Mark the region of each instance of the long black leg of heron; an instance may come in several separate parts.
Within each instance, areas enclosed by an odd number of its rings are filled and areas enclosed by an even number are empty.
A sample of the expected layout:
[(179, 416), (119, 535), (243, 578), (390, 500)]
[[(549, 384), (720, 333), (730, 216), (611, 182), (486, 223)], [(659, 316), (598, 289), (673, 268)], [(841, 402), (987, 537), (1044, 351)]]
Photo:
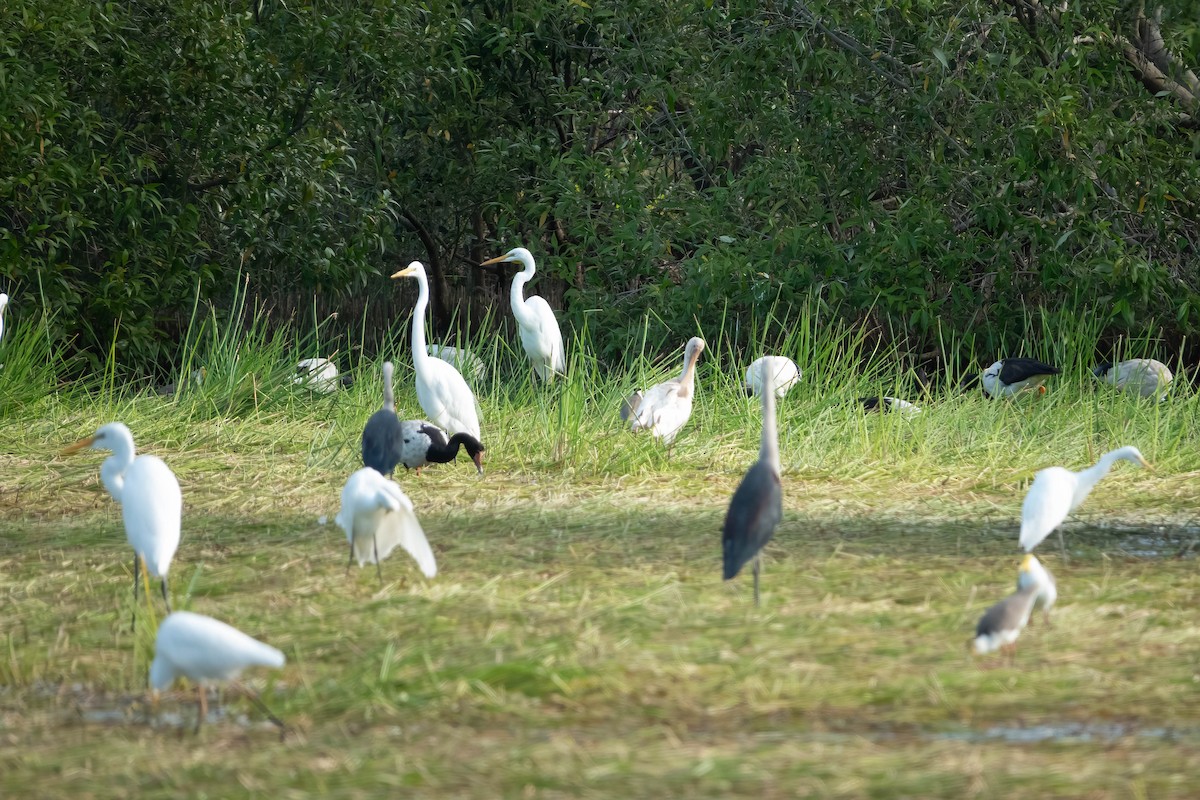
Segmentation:
[(760, 606), (760, 592), (759, 588), (760, 568), (760, 560), (758, 556), (755, 556), (753, 567), (754, 591), (754, 598), (756, 607)]
[(243, 692), (266, 717), (270, 721), (280, 729), (281, 740), (283, 739), (286, 731), (284, 723), (276, 716), (271, 711), (262, 700), (258, 694), (243, 684), (237, 684)]
[(136, 623), (136, 614), (138, 591), (139, 575), (140, 557), (135, 550), (134, 558), (133, 581), (133, 607), (131, 615), (131, 632), (135, 631)]
[(161, 592), (168, 614), (172, 613), (171, 605), (169, 600), (167, 582), (167, 577), (164, 575), (161, 581)]
[(380, 560), (378, 554), (376, 535), (373, 532), (373, 549), (375, 561), (377, 568), (377, 575), (382, 588), (383, 583)]

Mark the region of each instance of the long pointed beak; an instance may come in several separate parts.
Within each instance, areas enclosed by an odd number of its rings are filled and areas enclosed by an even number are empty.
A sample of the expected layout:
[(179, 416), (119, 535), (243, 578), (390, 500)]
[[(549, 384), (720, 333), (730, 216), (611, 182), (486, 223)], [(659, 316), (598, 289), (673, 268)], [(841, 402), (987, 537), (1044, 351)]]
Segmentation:
[(63, 449), (60, 453), (60, 455), (68, 455), (91, 446), (95, 440), (95, 436), (94, 435), (80, 440)]
[(484, 266), (502, 262), (506, 260), (506, 256), (502, 255), (485, 261), (480, 264), (480, 266)]
[(473, 458), (475, 464), (477, 468), (477, 472), (480, 476), (484, 474), (483, 462), (483, 456), (482, 452), (477, 452)]
[(1153, 466), (1149, 462), (1143, 458), (1140, 458), (1139, 460), (1142, 467), (1149, 470), (1153, 470)]
[(395, 273), (390, 276), (393, 279), (395, 279), (403, 277), (407, 277), (414, 274), (415, 270), (410, 267)]

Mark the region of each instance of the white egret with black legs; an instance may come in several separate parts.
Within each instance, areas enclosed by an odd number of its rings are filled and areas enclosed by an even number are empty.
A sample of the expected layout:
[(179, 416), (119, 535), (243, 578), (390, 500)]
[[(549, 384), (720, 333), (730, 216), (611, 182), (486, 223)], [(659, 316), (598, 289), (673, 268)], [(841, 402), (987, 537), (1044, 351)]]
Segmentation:
[(383, 582), (380, 564), (398, 545), (410, 554), (426, 577), (433, 578), (437, 573), (435, 558), (415, 513), (413, 504), (397, 484), (370, 467), (364, 467), (351, 475), (344, 487), (341, 497), (341, 508), (335, 519), (336, 524), (345, 532), (349, 545), (349, 558), (347, 572), (355, 559), (361, 565), (375, 562), (381, 586)]
[(524, 268), (514, 276), (510, 291), (510, 306), (517, 321), (522, 345), (534, 370), (543, 381), (549, 381), (556, 374), (564, 374), (566, 370), (565, 355), (562, 334), (553, 310), (545, 299), (537, 295), (524, 298), (524, 286), (536, 274), (536, 264), (530, 251), (522, 247), (517, 247), (500, 256), (483, 262), (481, 266), (505, 262), (514, 262), (522, 264)]

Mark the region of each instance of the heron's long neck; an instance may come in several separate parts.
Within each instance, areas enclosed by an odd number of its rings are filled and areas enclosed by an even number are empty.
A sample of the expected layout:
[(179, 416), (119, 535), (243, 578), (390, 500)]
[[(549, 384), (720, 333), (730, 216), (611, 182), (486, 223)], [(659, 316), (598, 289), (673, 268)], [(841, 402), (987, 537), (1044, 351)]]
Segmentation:
[(690, 391), (694, 386), (694, 370), (700, 354), (699, 348), (690, 348), (685, 355), (685, 360), (683, 370), (680, 377), (680, 382)]
[(1122, 451), (1118, 450), (1107, 453), (1093, 466), (1078, 473), (1073, 505), (1077, 506), (1083, 501), (1098, 482), (1107, 475), (1114, 463), (1123, 456)]
[(510, 291), (510, 302), (514, 315), (520, 324), (527, 326), (536, 326), (536, 320), (531, 312), (526, 307), (524, 297), (524, 286), (535, 275), (535, 268), (533, 264), (526, 264), (525, 269), (514, 276)]
[(412, 323), (412, 343), (414, 366), (425, 363), (430, 357), (427, 351), (426, 339), (424, 327), (425, 317), (429, 299), (429, 289), (427, 280), (424, 275), (418, 272), (417, 277), (419, 292)]
[(435, 463), (448, 463), (454, 461), (461, 446), (466, 445), (467, 434), (457, 433), (449, 438), (445, 446), (432, 441), (426, 452), (426, 460)]
[(762, 396), (762, 439), (760, 447), (760, 460), (765, 461), (771, 465), (777, 474), (780, 470), (780, 465), (775, 405), (774, 377), (769, 375), (766, 367), (764, 366), (761, 392)]
[(101, 480), (106, 489), (117, 503), (121, 503), (125, 484), (124, 475), (134, 459), (134, 450), (132, 444), (125, 445), (118, 442), (112, 453), (102, 464), (100, 470)]
[(384, 384), (383, 393), (383, 403), (382, 407), (384, 410), (395, 411), (395, 406), (393, 387), (393, 366), (390, 362), (386, 362), (383, 368), (383, 378)]

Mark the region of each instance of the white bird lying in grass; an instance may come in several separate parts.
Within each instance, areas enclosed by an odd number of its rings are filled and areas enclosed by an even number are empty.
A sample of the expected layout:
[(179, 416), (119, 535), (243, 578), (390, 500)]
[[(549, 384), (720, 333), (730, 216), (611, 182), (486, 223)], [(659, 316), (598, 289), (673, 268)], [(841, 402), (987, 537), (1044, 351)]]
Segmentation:
[(352, 385), (353, 381), (352, 377), (348, 375), (340, 376), (336, 365), (332, 360), (324, 358), (308, 358), (300, 360), (297, 364), (296, 373), (292, 384), (304, 386), (310, 390), (325, 394), (337, 391), (339, 387)]
[(921, 408), (910, 402), (889, 396), (871, 396), (858, 399), (864, 410), (883, 413), (899, 413), (906, 416), (911, 416), (922, 413)]
[(758, 358), (746, 369), (744, 386), (748, 396), (757, 396), (761, 394), (763, 367), (764, 363), (772, 372), (772, 378), (777, 398), (782, 399), (792, 387), (801, 377), (801, 372), (794, 361), (786, 357), (769, 355)]
[(1055, 604), (1058, 596), (1055, 578), (1031, 552), (1024, 557), (1019, 570), (1017, 586), (1018, 592), (1031, 583), (1035, 584), (1039, 589), (1034, 604), (1041, 607), (1045, 622), (1049, 624), (1049, 611)]
[[(197, 684), (199, 692), (199, 711), (196, 728), (197, 732), (207, 716), (206, 684), (236, 680), (244, 669), (256, 666), (283, 668), (286, 659), (279, 650), (255, 639), (227, 624), (207, 616), (185, 611), (178, 611), (167, 616), (159, 626), (155, 647), (155, 656), (150, 668), (149, 681), (152, 689), (157, 693), (169, 688), (179, 677), (185, 677)], [(247, 691), (248, 695), (282, 731), (283, 723), (270, 712), (256, 695)]]
[(656, 385), (644, 392), (636, 392), (624, 402), (621, 412), (621, 420), (632, 422), (632, 431), (646, 430), (667, 445), (672, 444), (679, 431), (690, 418), (694, 395), (695, 366), (700, 354), (706, 347), (704, 340), (694, 336), (686, 343), (683, 370), (680, 377)]
[(1171, 370), (1163, 363), (1154, 359), (1132, 359), (1116, 363), (1106, 362), (1095, 367), (1092, 372), (1097, 378), (1116, 387), (1117, 389), (1137, 394), (1145, 398), (1158, 396), (1160, 401), (1164, 401), (1173, 378)]
[[(1027, 552), (1031, 551), (1065, 520), (1069, 514), (1080, 506), (1097, 483), (1105, 476), (1116, 461), (1125, 460), (1146, 468), (1150, 466), (1136, 447), (1126, 446), (1106, 453), (1094, 466), (1076, 473), (1061, 467), (1050, 467), (1037, 472), (1023, 503), (1019, 545)], [(1059, 530), (1060, 545), (1065, 555), (1065, 543)]]
[(335, 519), (336, 523), (346, 534), (349, 545), (349, 558), (347, 572), (355, 559), (361, 566), (367, 563), (375, 563), (381, 586), (383, 582), (380, 564), (398, 545), (411, 555), (427, 578), (434, 578), (437, 573), (435, 558), (415, 513), (412, 503), (396, 483), (384, 477), (374, 469), (365, 466), (351, 475), (342, 492), (340, 510)]
[(426, 349), (429, 355), (450, 364), (456, 368), (464, 378), (471, 382), (478, 384), (484, 380), (486, 373), (485, 363), (477, 356), (468, 349), (438, 344), (429, 344)]

